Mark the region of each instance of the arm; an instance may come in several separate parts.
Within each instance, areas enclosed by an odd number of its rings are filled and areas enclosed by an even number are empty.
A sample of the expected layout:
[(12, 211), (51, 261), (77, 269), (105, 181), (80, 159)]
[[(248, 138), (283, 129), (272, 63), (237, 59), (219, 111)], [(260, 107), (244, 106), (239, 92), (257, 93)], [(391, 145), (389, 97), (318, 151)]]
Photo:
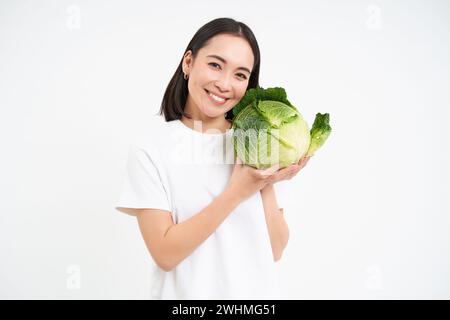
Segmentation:
[(214, 232), (232, 211), (243, 201), (255, 193), (260, 191), (267, 183), (272, 169), (262, 174), (259, 170), (242, 164), (241, 159), (237, 159), (231, 176), (227, 186), (224, 191), (202, 210), (182, 223), (174, 224), (168, 211), (152, 209), (128, 209), (136, 213), (143, 238), (155, 262), (165, 271), (170, 271), (189, 255)]
[(129, 209), (136, 210), (140, 229), (147, 247), (151, 255), (159, 267), (166, 271), (170, 271), (188, 256), (214, 232), (239, 203), (238, 199), (234, 194), (227, 190), (217, 197), (206, 207), (198, 213), (185, 221), (181, 223), (175, 224), (172, 222), (171, 215), (167, 211), (152, 209)]
[(288, 242), (289, 236), (289, 229), (287, 224), (284, 218), (283, 209), (279, 209), (277, 203), (276, 196), (273, 184), (268, 184), (260, 191), (262, 198), (265, 216), (266, 221), (271, 243), (274, 258), (274, 262), (280, 260), (282, 253), (286, 246)]
[(273, 252), (274, 260), (277, 261), (281, 258), (282, 253), (286, 246), (289, 238), (289, 229), (284, 217), (283, 209), (279, 209), (278, 206), (274, 189), (273, 184), (279, 181), (285, 180), (289, 180), (295, 176), (307, 163), (312, 156), (307, 156), (300, 159), (297, 165), (293, 165), (279, 170), (273, 177), (272, 182), (268, 184), (260, 190), (264, 208), (266, 221), (270, 237)]

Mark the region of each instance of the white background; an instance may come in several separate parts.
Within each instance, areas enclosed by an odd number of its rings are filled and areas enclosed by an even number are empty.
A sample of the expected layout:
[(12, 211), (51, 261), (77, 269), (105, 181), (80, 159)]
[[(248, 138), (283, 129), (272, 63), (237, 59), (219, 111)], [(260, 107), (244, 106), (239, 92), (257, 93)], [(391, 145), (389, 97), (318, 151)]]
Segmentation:
[(289, 98), (310, 123), (316, 112), (330, 112), (333, 132), (326, 144), (294, 179), (279, 185), (279, 200), (284, 207), (291, 234), (288, 246), (278, 265), (286, 299), (385, 299), (450, 298), (450, 234), (448, 122), (450, 118), (450, 3), (446, 1), (206, 1), (1, 1), (0, 5), (0, 140), (2, 148), (0, 163), (0, 298), (59, 299), (148, 299), (150, 292), (150, 258), (140, 234), (135, 219), (114, 210), (125, 168), (129, 143), (143, 129), (155, 124), (163, 93), (190, 39), (203, 24), (217, 17), (232, 17), (249, 25), (257, 37), (262, 55), (261, 86), (285, 86)]

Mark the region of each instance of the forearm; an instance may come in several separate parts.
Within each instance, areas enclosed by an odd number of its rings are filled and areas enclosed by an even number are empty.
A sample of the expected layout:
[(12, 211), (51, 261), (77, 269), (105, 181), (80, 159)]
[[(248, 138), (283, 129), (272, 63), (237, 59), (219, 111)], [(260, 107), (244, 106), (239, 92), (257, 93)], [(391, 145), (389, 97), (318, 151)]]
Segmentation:
[(278, 208), (278, 205), (275, 192), (273, 185), (270, 184), (261, 190), (261, 195), (263, 203), (265, 216), (266, 221), (271, 243), (273, 252), (274, 260), (277, 261), (281, 258), (282, 253), (286, 246), (288, 242), (289, 236), (289, 229), (287, 224), (284, 218), (283, 210)]
[(172, 269), (187, 257), (215, 231), (225, 219), (235, 208), (239, 202), (231, 193), (226, 190), (217, 197), (206, 207), (198, 213), (181, 223), (173, 225), (167, 232), (164, 238), (162, 250), (168, 269)]

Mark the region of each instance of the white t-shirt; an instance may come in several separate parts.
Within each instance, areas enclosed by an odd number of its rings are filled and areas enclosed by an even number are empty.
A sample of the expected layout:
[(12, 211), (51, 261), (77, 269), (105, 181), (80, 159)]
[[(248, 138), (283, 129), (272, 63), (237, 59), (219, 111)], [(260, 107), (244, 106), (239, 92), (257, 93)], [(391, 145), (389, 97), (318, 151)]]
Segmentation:
[[(225, 133), (205, 134), (188, 127), (179, 120), (164, 122), (143, 137), (142, 141), (134, 144), (130, 149), (126, 172), (116, 209), (127, 214), (126, 208), (150, 208), (171, 211), (173, 223), (181, 223), (199, 212), (207, 206), (225, 189), (233, 169), (234, 157), (232, 141), (232, 128)], [(155, 265), (152, 289), (152, 299), (281, 299), (277, 269), (274, 261), (260, 192), (256, 192), (253, 196), (240, 203), (208, 238), (170, 272), (166, 272)]]

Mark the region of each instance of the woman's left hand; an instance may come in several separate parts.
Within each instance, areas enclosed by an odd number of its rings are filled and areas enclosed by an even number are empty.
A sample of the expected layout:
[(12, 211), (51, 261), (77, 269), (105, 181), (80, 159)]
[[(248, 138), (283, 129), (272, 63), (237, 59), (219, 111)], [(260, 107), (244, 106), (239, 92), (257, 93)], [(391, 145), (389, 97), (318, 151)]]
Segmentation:
[(285, 180), (289, 180), (296, 176), (299, 171), (304, 167), (312, 156), (306, 156), (302, 158), (301, 158), (297, 164), (294, 164), (287, 167), (279, 170), (275, 173), (272, 175), (271, 182), (269, 183), (273, 184), (277, 182)]

